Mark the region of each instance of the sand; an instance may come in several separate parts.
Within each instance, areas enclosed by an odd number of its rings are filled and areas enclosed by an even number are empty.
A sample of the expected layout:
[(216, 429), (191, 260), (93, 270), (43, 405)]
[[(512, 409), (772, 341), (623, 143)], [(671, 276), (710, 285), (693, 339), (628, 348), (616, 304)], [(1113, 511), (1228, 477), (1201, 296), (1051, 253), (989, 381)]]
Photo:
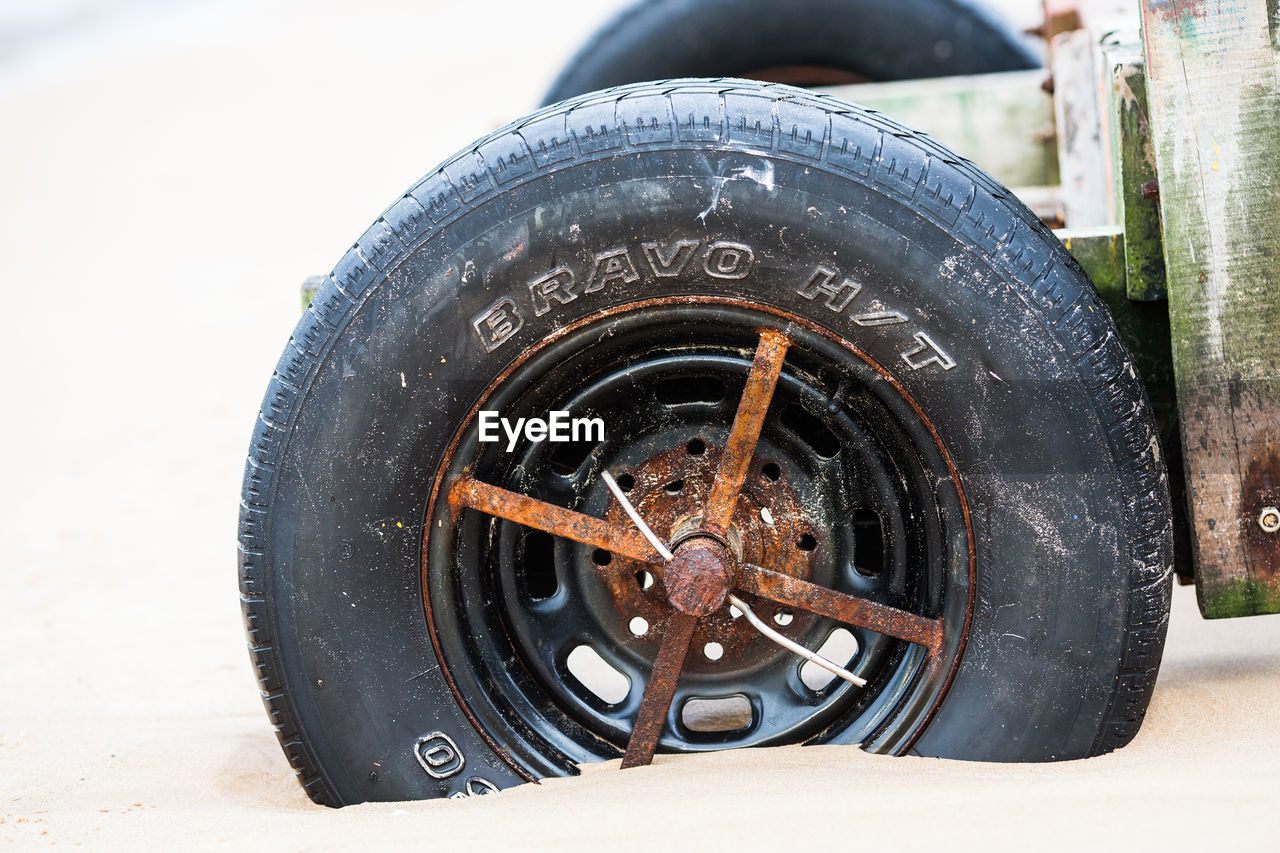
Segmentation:
[(470, 849), (798, 848), (828, 844), (863, 847), (1210, 848), (1272, 845), (1280, 780), (1280, 617), (1204, 623), (1189, 589), (1177, 590), (1165, 664), (1146, 725), (1132, 746), (1104, 758), (1055, 765), (1009, 766), (876, 757), (846, 747), (793, 748), (658, 759), (654, 767), (619, 773), (612, 766), (479, 799), (323, 809), (303, 797), (267, 725), (245, 655), (233, 571), (236, 509), (244, 452), (263, 387), (297, 314), (297, 283), (326, 269), (391, 199), (451, 151), (532, 106), (565, 54), (605, 12), (560, 1), (535, 20), (528, 4), (363, 3), (346, 9), (297, 2), (144, 4), (0, 63), (0, 262), (4, 301), (0, 356), (6, 390), (0, 437), (7, 450), (0, 496), (0, 839), (20, 847), (321, 849), (370, 845)]

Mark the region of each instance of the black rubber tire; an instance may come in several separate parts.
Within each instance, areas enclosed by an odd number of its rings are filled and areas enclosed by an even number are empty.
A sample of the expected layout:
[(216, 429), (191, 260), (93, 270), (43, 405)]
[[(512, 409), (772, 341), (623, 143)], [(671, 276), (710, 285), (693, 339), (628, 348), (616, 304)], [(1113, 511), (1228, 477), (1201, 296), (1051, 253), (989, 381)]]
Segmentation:
[[(313, 800), (328, 804), (441, 796), (514, 783), (546, 771), (516, 771), (467, 720), (443, 678), (424, 620), (420, 548), (431, 483), (445, 447), (483, 387), (547, 334), (604, 308), (675, 293), (732, 296), (793, 313), (856, 342), (920, 403), (955, 461), (972, 512), (977, 587), (968, 642), (950, 689), (913, 753), (1004, 762), (1067, 759), (1101, 754), (1129, 742), (1138, 730), (1156, 679), (1168, 617), (1172, 543), (1167, 479), (1145, 394), (1104, 304), (1074, 260), (1028, 209), (973, 165), (881, 115), (794, 88), (735, 80), (642, 84), (591, 95), (542, 111), (492, 134), (427, 175), (384, 213), (336, 266), (302, 316), (271, 378), (249, 449), (239, 523), (239, 578), (252, 659), (281, 744)], [(731, 281), (694, 271), (676, 278), (639, 275), (536, 315), (526, 285), (542, 268), (589, 264), (593, 251), (683, 236), (754, 246), (755, 273)], [(909, 317), (898, 325), (859, 329), (826, 302), (796, 293), (818, 262), (863, 281), (869, 305)], [(466, 771), (444, 781), (429, 777), (413, 756), (416, 738), (445, 733), (466, 757)], [(524, 321), (505, 341), (485, 346), (478, 321), (500, 299), (509, 299)], [(903, 358), (924, 331), (956, 369)]]
[(610, 19), (580, 48), (561, 71), (542, 102), (548, 104), (595, 90), (645, 81), (682, 77), (753, 77), (770, 69), (814, 67), (844, 72), (873, 82), (1031, 69), (1041, 64), (1027, 40), (973, 0), (748, 0), (641, 0)]

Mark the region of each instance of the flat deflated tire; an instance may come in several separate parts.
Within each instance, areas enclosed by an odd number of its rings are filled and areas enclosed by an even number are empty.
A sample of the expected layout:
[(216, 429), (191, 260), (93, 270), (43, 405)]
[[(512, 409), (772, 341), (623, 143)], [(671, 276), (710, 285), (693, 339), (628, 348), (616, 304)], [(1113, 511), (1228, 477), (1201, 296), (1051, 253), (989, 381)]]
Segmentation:
[[(342, 258), (303, 314), (271, 379), (252, 438), (240, 511), (240, 586), (252, 658), (279, 741), (311, 797), (321, 803), (473, 796), (616, 757), (790, 743), (859, 744), (870, 751), (996, 761), (1048, 761), (1102, 754), (1134, 738), (1154, 687), (1168, 616), (1172, 544), (1167, 480), (1146, 398), (1107, 310), (1076, 262), (1021, 203), (965, 160), (886, 117), (798, 89), (736, 80), (682, 80), (617, 88), (555, 105), (496, 132), (434, 170), (396, 201)], [(854, 679), (833, 678), (765, 638), (724, 593), (791, 640), (831, 658)], [(606, 471), (677, 558), (665, 563), (642, 538), (603, 479)], [(584, 429), (562, 441), (483, 423), (552, 420), (563, 411)]]

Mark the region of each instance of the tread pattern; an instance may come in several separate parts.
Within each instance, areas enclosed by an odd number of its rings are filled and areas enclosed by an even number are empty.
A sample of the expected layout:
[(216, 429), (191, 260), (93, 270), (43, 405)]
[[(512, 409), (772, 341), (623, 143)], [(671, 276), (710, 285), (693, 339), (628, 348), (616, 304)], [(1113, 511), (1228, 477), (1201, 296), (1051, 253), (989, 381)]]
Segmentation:
[(1110, 703), (1092, 752), (1099, 755), (1128, 743), (1137, 732), (1154, 687), (1167, 625), (1172, 573), (1172, 537), (1167, 479), (1144, 391), (1113, 324), (1097, 320), (1111, 316), (1075, 261), (1026, 207), (974, 165), (926, 137), (873, 111), (805, 90), (731, 79), (639, 83), (579, 97), (541, 110), (499, 130), (447, 160), (393, 203), (342, 257), (301, 316), (273, 372), (253, 432), (244, 478), (239, 523), (240, 594), (252, 661), (266, 708), (285, 752), (313, 801), (333, 805), (343, 804), (304, 736), (294, 704), (285, 689), (274, 639), (267, 543), (277, 473), (294, 422), (313, 378), (342, 329), (386, 272), (449, 222), (514, 185), (565, 165), (632, 152), (707, 144), (761, 152), (834, 173), (902, 201), (960, 237), (977, 256), (988, 258), (1025, 288), (1021, 297), (1056, 333), (1082, 382), (1104, 404), (1100, 412), (1114, 460), (1130, 475), (1126, 480), (1132, 567), (1127, 599), (1128, 620)]

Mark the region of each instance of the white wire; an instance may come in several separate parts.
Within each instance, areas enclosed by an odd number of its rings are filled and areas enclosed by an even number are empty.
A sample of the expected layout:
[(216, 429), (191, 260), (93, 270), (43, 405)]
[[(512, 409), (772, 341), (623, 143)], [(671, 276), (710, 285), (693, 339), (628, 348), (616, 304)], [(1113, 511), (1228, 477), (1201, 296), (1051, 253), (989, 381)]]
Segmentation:
[(674, 555), (639, 515), (609, 472), (606, 470), (601, 472), (602, 478), (614, 496), (627, 514), (640, 531), (666, 561), (670, 561)]

